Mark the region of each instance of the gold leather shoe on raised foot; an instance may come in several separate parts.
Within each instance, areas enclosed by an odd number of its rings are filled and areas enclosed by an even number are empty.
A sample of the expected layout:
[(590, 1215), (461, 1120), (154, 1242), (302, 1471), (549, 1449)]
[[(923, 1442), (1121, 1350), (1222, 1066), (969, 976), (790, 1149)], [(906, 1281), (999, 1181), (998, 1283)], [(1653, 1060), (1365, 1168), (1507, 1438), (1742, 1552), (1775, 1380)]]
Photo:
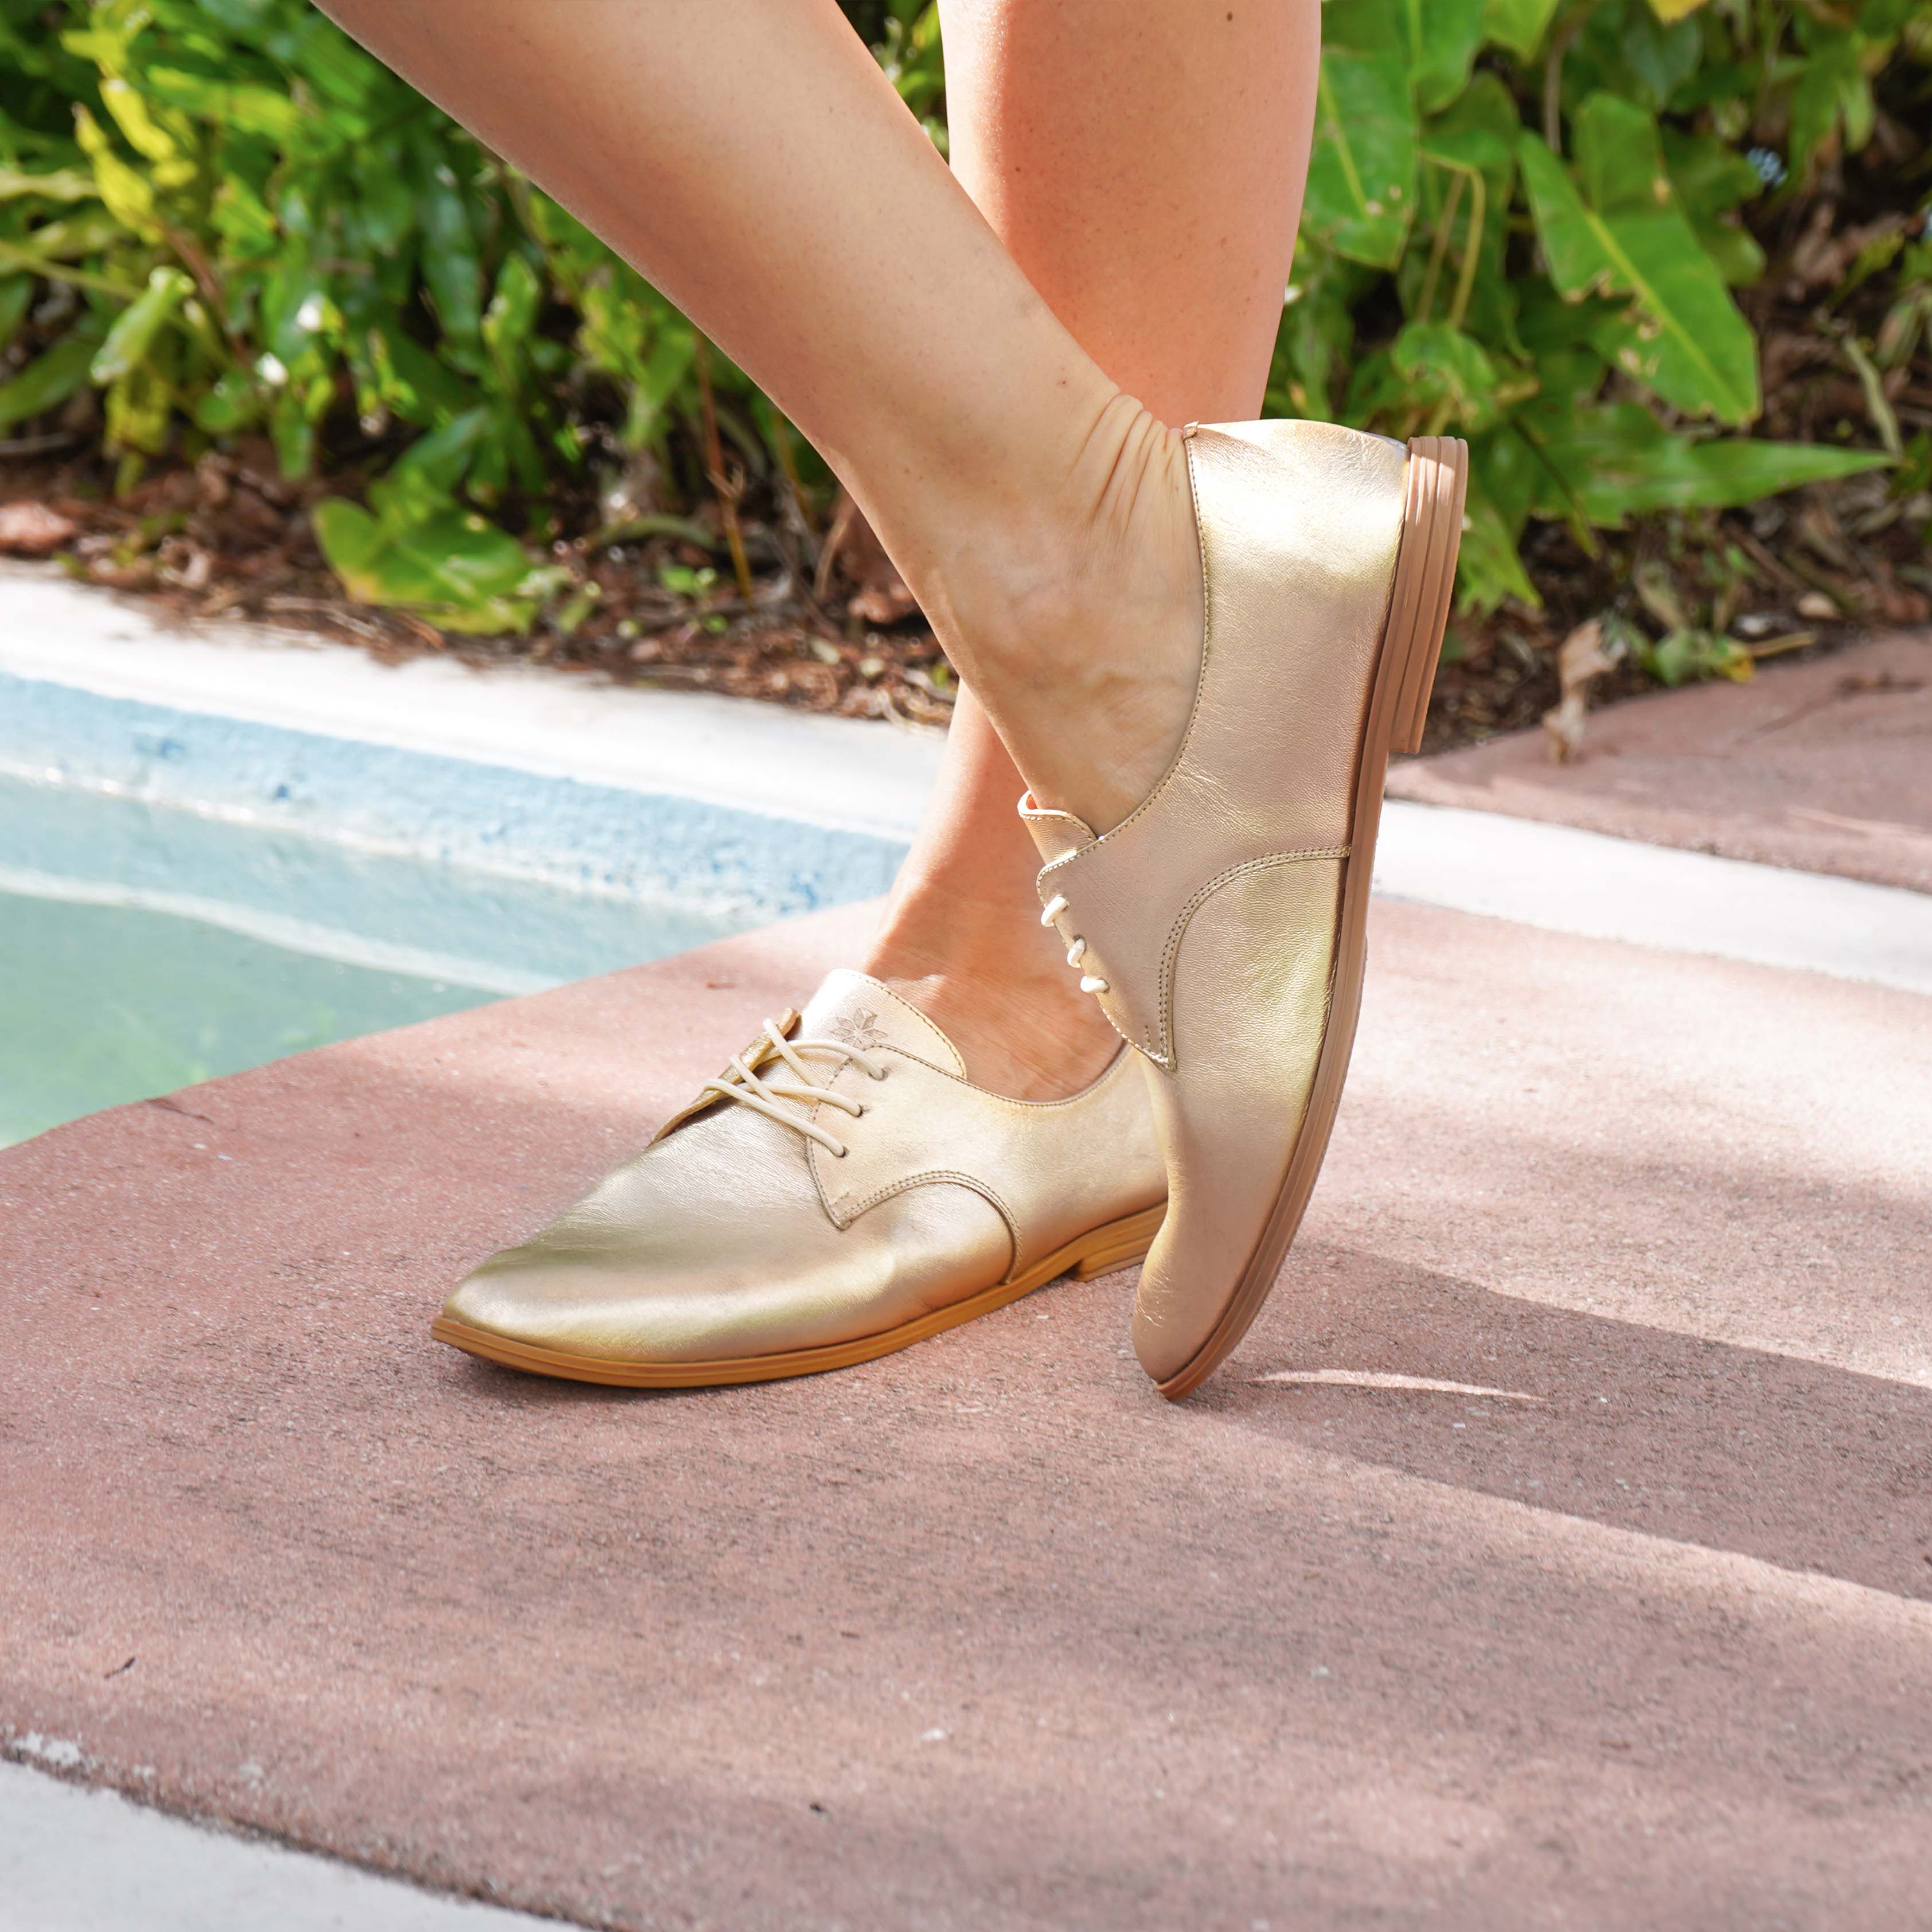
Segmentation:
[(1288, 421), (1190, 428), (1187, 446), (1205, 584), (1207, 636), (1194, 708), (1176, 760), (1148, 798), (1123, 824), (1097, 838), (1076, 818), (1021, 803), (1046, 863), (1039, 878), (1044, 922), (1054, 925), (1117, 1030), (1144, 1055), (1168, 1173), (1170, 1210), (1141, 1276), (1132, 1328), (1138, 1358), (1166, 1395), (1177, 1399), (1193, 1390), (1238, 1342), (1267, 1297), (1302, 1216), (1328, 1142), (1352, 1045), (1364, 971), (1365, 920), (1386, 761), (1390, 748), (1418, 749), (1453, 587), (1466, 476), (1466, 448), (1456, 440), (1424, 437), (1403, 445), (1334, 425)]
[(538, 1373), (594, 1382), (656, 1388), (742, 1382), (814, 1372), (871, 1360), (1004, 1306), (1067, 1272), (1088, 1279), (1140, 1259), (1163, 1213), (1163, 1173), (1142, 1072), (1124, 1049), (1088, 1088), (1058, 1102), (1013, 1101), (970, 1084), (959, 1055), (938, 1027), (876, 980), (842, 970), (832, 973), (804, 1011), (773, 1022), (639, 1154), (529, 1242), (494, 1256), (456, 1287), (432, 1328), (436, 1338), (485, 1359)]

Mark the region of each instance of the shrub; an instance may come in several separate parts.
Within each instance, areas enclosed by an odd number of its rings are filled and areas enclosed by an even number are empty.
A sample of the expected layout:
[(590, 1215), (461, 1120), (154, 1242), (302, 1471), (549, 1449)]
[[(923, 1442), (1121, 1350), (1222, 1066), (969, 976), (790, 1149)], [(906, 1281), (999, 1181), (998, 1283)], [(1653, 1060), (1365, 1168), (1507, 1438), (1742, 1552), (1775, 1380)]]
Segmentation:
[[(1566, 524), (1580, 542), (1660, 509), (1721, 507), (1889, 461), (1923, 490), (1927, 438), (1907, 446), (1894, 404), (1932, 324), (1932, 250), (1922, 196), (1932, 8), (1927, 0), (1330, 0), (1304, 232), (1268, 389), (1272, 411), (1334, 417), (1397, 435), (1453, 430), (1471, 439), (1474, 482), (1460, 591), (1466, 609), (1537, 598), (1520, 546), (1538, 521)], [(662, 515), (698, 501), (736, 459), (809, 491), (828, 482), (768, 404), (641, 276), (298, 0), (0, 0), (0, 434), (99, 404), (98, 430), (128, 485), (149, 460), (250, 434), (268, 436), (285, 476), (382, 472), (367, 499), (320, 506), (316, 533), (351, 592), (472, 629), (518, 628), (561, 586), (502, 524), (587, 463), (657, 456)], [(1760, 440), (1760, 351), (1747, 309), (1766, 263), (1752, 226), (1790, 224), (1822, 194), (1856, 208), (1863, 237), (1816, 317), (1870, 404), (1864, 448)], [(937, 11), (914, 0), (853, 0), (852, 10), (907, 100), (944, 143)]]

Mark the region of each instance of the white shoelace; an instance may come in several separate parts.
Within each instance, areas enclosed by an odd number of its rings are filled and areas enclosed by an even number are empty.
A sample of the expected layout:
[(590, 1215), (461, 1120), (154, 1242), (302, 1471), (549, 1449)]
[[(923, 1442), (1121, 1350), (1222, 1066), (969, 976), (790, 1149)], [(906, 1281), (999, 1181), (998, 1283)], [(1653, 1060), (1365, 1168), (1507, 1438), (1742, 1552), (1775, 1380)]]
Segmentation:
[(742, 1104), (821, 1144), (836, 1157), (844, 1158), (848, 1150), (843, 1142), (810, 1117), (810, 1106), (829, 1104), (855, 1118), (868, 1111), (866, 1104), (814, 1081), (800, 1054), (820, 1052), (836, 1057), (832, 1078), (847, 1062), (856, 1066), (874, 1081), (884, 1079), (887, 1070), (857, 1049), (841, 1042), (816, 1039), (785, 1040), (776, 1022), (766, 1020), (763, 1042), (755, 1042), (746, 1052), (762, 1059), (767, 1043), (796, 1077), (796, 1084), (781, 1083), (754, 1072), (745, 1054), (734, 1057), (724, 1073), (709, 1081), (700, 1090), (700, 1097), (713, 1095)]
[[(1083, 937), (1076, 935), (1066, 952), (1067, 965), (1083, 972), (1079, 988), (1088, 994), (1100, 994), (1110, 990), (1106, 980), (1085, 973), (1085, 942)], [(1042, 911), (1040, 922), (1043, 927), (1052, 928), (1058, 917), (1068, 908), (1064, 896), (1056, 894), (1048, 902)]]

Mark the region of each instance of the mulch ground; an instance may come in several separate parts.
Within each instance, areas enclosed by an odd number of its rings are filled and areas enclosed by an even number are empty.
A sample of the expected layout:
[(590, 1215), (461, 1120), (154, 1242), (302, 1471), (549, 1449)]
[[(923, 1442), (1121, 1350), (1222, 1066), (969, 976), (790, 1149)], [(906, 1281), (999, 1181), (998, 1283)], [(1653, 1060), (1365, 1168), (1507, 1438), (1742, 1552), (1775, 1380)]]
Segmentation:
[[(283, 481), (266, 444), (248, 443), (154, 472), (117, 500), (110, 465), (95, 453), (0, 455), (0, 554), (54, 558), (78, 579), (152, 598), (184, 619), (223, 617), (309, 627), (358, 644), (387, 661), (433, 652), (479, 664), (517, 659), (626, 683), (701, 688), (824, 712), (944, 725), (957, 683), (911, 597), (860, 517), (842, 503), (825, 528), (808, 523), (793, 496), (763, 520), (747, 509), (742, 526), (752, 595), (742, 595), (721, 542), (717, 506), (703, 503), (686, 517), (641, 515), (613, 524), (592, 496), (544, 506), (550, 554), (589, 595), (563, 596), (527, 635), (482, 638), (446, 633), (418, 616), (347, 601), (315, 544), (308, 512), (341, 482)], [(1732, 637), (1756, 657), (1828, 652), (1881, 628), (1932, 619), (1921, 511), (1881, 471), (1724, 514), (1662, 517), (1586, 551), (1564, 526), (1533, 526), (1525, 555), (1542, 608), (1511, 604), (1486, 618), (1455, 622), (1432, 703), (1425, 748), (1442, 750), (1534, 724), (1559, 701), (1562, 644), (1582, 625), (1608, 618), (1613, 641), (1589, 685), (1592, 706), (1655, 687), (1626, 644), (1684, 620)], [(1829, 367), (1789, 374), (1772, 434), (1818, 436), (1858, 399)], [(1774, 331), (1768, 353), (1795, 359)]]

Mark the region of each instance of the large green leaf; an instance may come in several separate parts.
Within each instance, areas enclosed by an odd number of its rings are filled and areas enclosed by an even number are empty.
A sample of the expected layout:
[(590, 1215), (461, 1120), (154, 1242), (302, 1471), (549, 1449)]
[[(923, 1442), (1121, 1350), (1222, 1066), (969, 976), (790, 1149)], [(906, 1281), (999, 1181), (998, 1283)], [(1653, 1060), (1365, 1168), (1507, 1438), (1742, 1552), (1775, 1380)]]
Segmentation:
[(406, 422), (425, 426), (443, 423), (476, 404), (475, 392), (441, 360), (404, 332), (386, 314), (370, 317), (361, 338), (368, 351), (370, 384), (376, 399)]
[(1417, 192), (1418, 129), (1404, 58), (1396, 53), (1363, 53), (1331, 47), (1322, 56), (1316, 138), (1306, 184), (1304, 218), (1314, 232), (1339, 255), (1374, 266), (1391, 268), (1400, 259), (1412, 219)]
[(1594, 94), (1577, 118), (1579, 149), (1586, 181), (1610, 202), (1608, 208), (1587, 205), (1560, 162), (1534, 134), (1523, 134), (1517, 155), (1552, 282), (1568, 299), (1606, 292), (1634, 297), (1634, 315), (1620, 358), (1630, 374), (1680, 410), (1740, 425), (1754, 419), (1760, 407), (1755, 344), (1748, 326), (1730, 298), (1721, 276), (1673, 200), (1649, 116), (1612, 96)]
[(1556, 10), (1559, 0), (1486, 0), (1484, 19), (1487, 38), (1526, 62), (1534, 55)]
[(382, 481), (370, 487), (370, 501), (388, 521), (400, 524), (430, 514), (448, 504), (474, 460), (490, 425), (491, 413), (486, 404), (467, 410), (412, 444)]
[(0, 278), (0, 352), (4, 352), (10, 344), (32, 307), (36, 292), (36, 278), (27, 273), (16, 273)]
[(458, 345), (475, 342), (481, 328), (482, 276), (480, 252), (466, 202), (454, 170), (436, 148), (426, 139), (419, 143), (415, 187), (417, 210), (424, 238), (422, 268), (442, 329)]
[(1633, 7), (1621, 40), (1622, 57), (1642, 85), (1646, 97), (1642, 104), (1662, 108), (1696, 71), (1703, 44), (1699, 23), (1684, 16), (1694, 9), (1678, 4), (1668, 12), (1654, 4)]
[(1845, 148), (1856, 152), (1867, 145), (1876, 124), (1876, 104), (1864, 61), (1869, 44), (1862, 34), (1834, 32), (1808, 20), (1804, 30), (1811, 45), (1792, 96), (1790, 146), (1793, 170), (1802, 172), (1828, 137), (1842, 125)]
[(58, 169), (32, 173), (0, 164), (0, 201), (29, 196), (68, 202), (94, 197), (98, 191), (93, 177), (74, 169)]
[(147, 358), (154, 340), (194, 287), (190, 277), (178, 269), (160, 266), (152, 272), (145, 291), (118, 317), (92, 362), (90, 374), (94, 382), (104, 386), (125, 375)]
[(485, 346), (498, 380), (505, 392), (513, 393), (520, 384), (524, 364), (524, 351), (534, 333), (542, 298), (542, 287), (536, 272), (521, 254), (508, 256), (498, 274), (492, 299), (481, 326)]
[(92, 164), (96, 189), (110, 212), (127, 228), (143, 237), (158, 237), (160, 228), (154, 184), (148, 176), (134, 168), (116, 152), (110, 137), (83, 104), (75, 109), (76, 136)]
[(1467, 431), (1485, 427), (1496, 416), (1499, 373), (1491, 358), (1474, 338), (1443, 321), (1410, 324), (1402, 331), (1390, 348), (1390, 362), (1411, 405), (1428, 413), (1432, 434), (1455, 427)]
[(157, 455), (165, 449), (170, 416), (178, 396), (169, 370), (158, 357), (152, 356), (130, 364), (106, 387), (104, 396), (104, 441), (106, 448), (126, 454)]
[(1309, 237), (1298, 248), (1266, 404), (1266, 414), (1328, 418), (1334, 412), (1338, 380), (1345, 374), (1356, 345), (1356, 333), (1351, 304), (1360, 283), (1371, 279), (1371, 272), (1344, 261)]
[(1535, 507), (1538, 514), (1556, 516), (1578, 505), (1591, 524), (1617, 527), (1634, 516), (1667, 509), (1734, 508), (1809, 483), (1838, 478), (1885, 465), (1891, 460), (1882, 452), (1844, 450), (1746, 439), (1698, 440), (1667, 430), (1644, 408), (1628, 404), (1605, 405), (1586, 411), (1563, 411), (1530, 405), (1515, 421), (1551, 472)]
[(251, 427), (260, 420), (265, 405), (264, 392), (250, 371), (232, 369), (218, 379), (194, 404), (193, 418), (200, 428), (214, 435), (232, 435)]
[(1485, 0), (1402, 0), (1409, 52), (1411, 79), (1417, 104), (1425, 113), (1433, 113), (1454, 102), (1468, 81), (1474, 58), (1484, 35)]
[(1762, 250), (1745, 229), (1724, 218), (1732, 208), (1762, 192), (1763, 179), (1747, 158), (1711, 135), (1688, 134), (1666, 127), (1661, 130), (1664, 159), (1677, 202), (1690, 221), (1702, 247), (1730, 286), (1748, 286), (1761, 278), (1766, 261)]
[(1458, 608), (1467, 612), (1486, 612), (1511, 598), (1532, 608), (1540, 608), (1543, 602), (1523, 568), (1519, 550), (1520, 528), (1506, 520), (1498, 506), (1472, 482), (1458, 560), (1456, 592)]
[(451, 630), (488, 633), (526, 631), (536, 612), (539, 575), (516, 540), (480, 516), (451, 505), (416, 520), (374, 516), (346, 500), (332, 498), (316, 505), (311, 514), (315, 534), (326, 558), (350, 596), (364, 603), (411, 610)]
[(1652, 115), (1614, 95), (1600, 92), (1591, 95), (1580, 106), (1573, 122), (1573, 148), (1583, 196), (1592, 210), (1605, 217), (1653, 214), (1673, 205), (1672, 188), (1664, 161), (1657, 124)]
[(1435, 112), (1457, 98), (1468, 79), (1474, 57), (1483, 40), (1484, 0), (1328, 0), (1323, 9), (1322, 35), (1324, 47), (1358, 53), (1400, 56), (1415, 102), (1426, 112)]
[(0, 428), (32, 418), (63, 401), (86, 383), (98, 335), (77, 330), (68, 334), (0, 388)]
[(286, 94), (266, 87), (220, 81), (173, 68), (160, 67), (148, 70), (146, 82), (158, 97), (212, 124), (237, 128), (284, 145), (292, 142), (301, 136), (307, 118), (300, 107)]

